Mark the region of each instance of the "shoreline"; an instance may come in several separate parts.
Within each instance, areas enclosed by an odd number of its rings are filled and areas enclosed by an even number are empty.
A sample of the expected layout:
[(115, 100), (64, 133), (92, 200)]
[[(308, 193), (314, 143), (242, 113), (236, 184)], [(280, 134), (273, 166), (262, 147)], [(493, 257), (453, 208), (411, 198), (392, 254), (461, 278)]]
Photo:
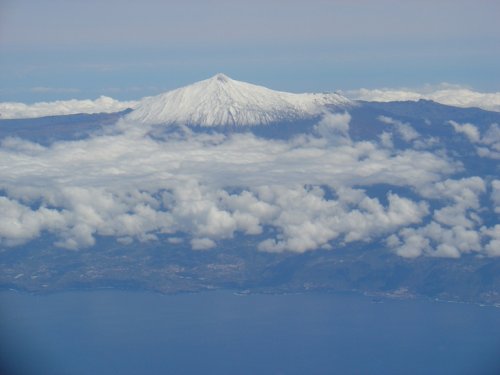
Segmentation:
[(423, 301), (437, 303), (457, 304), (481, 307), (491, 307), (500, 309), (500, 303), (488, 303), (477, 301), (472, 301), (450, 300), (422, 295), (410, 294), (396, 294), (393, 292), (384, 293), (355, 290), (320, 290), (286, 291), (254, 290), (247, 289), (216, 288), (187, 291), (166, 292), (145, 288), (132, 288), (109, 286), (86, 288), (71, 288), (59, 290), (32, 291), (9, 287), (4, 287), (0, 286), (0, 293), (15, 293), (34, 296), (49, 296), (67, 293), (79, 292), (88, 293), (108, 291), (142, 293), (149, 293), (164, 296), (180, 296), (211, 293), (227, 293), (236, 297), (267, 296), (315, 295), (357, 296), (371, 299), (373, 304), (378, 304), (390, 301)]

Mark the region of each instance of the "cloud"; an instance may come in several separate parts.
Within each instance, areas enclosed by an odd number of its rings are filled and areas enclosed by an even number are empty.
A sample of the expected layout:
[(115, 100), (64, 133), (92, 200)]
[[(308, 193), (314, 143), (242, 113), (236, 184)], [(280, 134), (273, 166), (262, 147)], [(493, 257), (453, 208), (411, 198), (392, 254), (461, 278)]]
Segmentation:
[[(431, 185), (421, 194), (429, 198), (445, 200), (449, 203), (441, 208), (434, 210), (431, 221), (427, 225), (401, 229), (397, 235), (393, 234), (387, 240), (387, 244), (400, 256), (411, 258), (423, 255), (458, 258), (465, 253), (482, 252), (490, 256), (500, 256), (500, 252), (493, 250), (497, 243), (498, 230), (497, 225), (492, 228), (484, 226), (479, 214), (483, 209), (480, 204), (480, 198), (486, 191), (486, 182), (477, 176), (458, 180), (447, 179)], [(497, 182), (493, 181), (492, 186), (495, 192)], [(491, 197), (495, 199), (494, 192)]]
[(424, 254), (437, 257), (459, 258), (462, 253), (477, 252), (482, 251), (480, 232), (459, 226), (449, 227), (445, 227), (433, 221), (425, 226), (417, 228), (404, 228), (399, 233), (400, 241), (392, 239), (392, 243), (388, 244), (393, 246), (398, 255), (409, 258), (413, 258)]
[(399, 101), (417, 101), (421, 99), (431, 100), (443, 104), (460, 107), (475, 107), (493, 111), (500, 111), (500, 92), (487, 93), (483, 93), (455, 85), (446, 84), (442, 84), (436, 87), (429, 86), (419, 90), (381, 88), (383, 89), (368, 89), (364, 88), (342, 92), (342, 94), (352, 99), (358, 100), (382, 102)]
[[(103, 112), (107, 113), (118, 112), (128, 108), (132, 108), (136, 105), (136, 101), (129, 101), (121, 102), (109, 97), (101, 96), (94, 100), (72, 100), (48, 102), (40, 102), (32, 104), (28, 104), (12, 102), (8, 102), (0, 103), (0, 119), (29, 118), (34, 118), (46, 116), (63, 115), (82, 113), (99, 113)], [(41, 90), (46, 88), (37, 88)]]
[(472, 228), (476, 226), (480, 223), (476, 215), (471, 215), (469, 210), (477, 210), (481, 207), (479, 200), (481, 195), (485, 193), (486, 189), (486, 184), (480, 177), (471, 177), (458, 180), (447, 180), (435, 184), (434, 186), (439, 198), (445, 198), (452, 202), (452, 204), (434, 211), (434, 220), (442, 224), (450, 226), (460, 226), (466, 228)]
[(475, 143), (479, 142), (480, 140), (480, 133), (477, 127), (476, 126), (469, 123), (463, 124), (458, 124), (457, 122), (453, 121), (449, 121), (449, 124), (454, 128), (455, 132), (464, 134), (469, 140), (470, 142)]
[(420, 135), (410, 124), (399, 121), (386, 116), (378, 116), (378, 120), (384, 123), (389, 125), (393, 125), (395, 129), (398, 134), (404, 141), (409, 142), (413, 141), (420, 137)]
[[(54, 245), (69, 249), (81, 249), (93, 246), (99, 236), (115, 237), (120, 244), (135, 241), (166, 241), (177, 244), (181, 237), (186, 239), (194, 250), (212, 249), (222, 240), (241, 234), (258, 238), (258, 250), (303, 252), (323, 248), (335, 249), (353, 242), (371, 243), (388, 238), (387, 243), (401, 256), (456, 256), (472, 251), (494, 256), (492, 228), (481, 229), (480, 198), (487, 190), (487, 183), (477, 176), (456, 180), (450, 177), (461, 170), (461, 165), (444, 155), (416, 149), (387, 147), (388, 141), (353, 141), (349, 136), (350, 115), (346, 113), (332, 114), (326, 113), (311, 135), (301, 135), (289, 140), (268, 140), (246, 132), (229, 135), (217, 133), (195, 133), (186, 128), (164, 135), (156, 128), (120, 121), (113, 132), (75, 141), (61, 141), (45, 146), (15, 138), (4, 139), (0, 146), (0, 245), (13, 246), (34, 240), (47, 233), (55, 236)], [(382, 183), (395, 188), (383, 194), (371, 194), (371, 188)], [(492, 185), (492, 199), (496, 202), (497, 182)], [(391, 119), (391, 125), (408, 130), (403, 124)], [(404, 190), (412, 191), (411, 195), (405, 196)]]
[(377, 198), (369, 198), (360, 190), (356, 191), (358, 198), (354, 201), (344, 200), (341, 195), (338, 200), (328, 200), (324, 198), (322, 189), (316, 188), (309, 192), (303, 189), (291, 191), (281, 187), (275, 196), (279, 200), (275, 203), (279, 208), (280, 215), (270, 222), (275, 227), (280, 228), (281, 233), (278, 238), (265, 240), (259, 246), (260, 250), (278, 252), (288, 250), (299, 252), (316, 249), (326, 245), (334, 239), (339, 239), (345, 243), (356, 241), (364, 241), (368, 242), (382, 234), (390, 232), (399, 227), (420, 222), (427, 213), (427, 205), (423, 203), (417, 203), (390, 193), (386, 196), (389, 203), (385, 208)]
[(500, 127), (495, 123), (491, 125), (482, 137), (478, 128), (478, 127), (470, 123), (460, 124), (454, 121), (447, 122), (454, 128), (455, 132), (463, 134), (467, 137), (470, 142), (476, 145), (476, 151), (479, 156), (482, 157), (494, 159), (500, 159)]
[(486, 253), (490, 256), (500, 256), (500, 224), (496, 224), (493, 228), (485, 228), (483, 231), (484, 235), (488, 236), (491, 240), (485, 245), (485, 249)]
[(482, 146), (477, 147), (476, 149), (479, 156), (494, 159), (500, 159), (500, 128), (498, 124), (494, 123), (488, 129), (485, 134), (481, 137), (481, 141), (479, 142)]
[(494, 148), (495, 150), (500, 151), (500, 126), (495, 123), (491, 125), (487, 131), (483, 136), (481, 140), (482, 143), (490, 146)]
[(196, 238), (191, 240), (192, 249), (195, 250), (207, 250), (216, 246), (216, 243), (212, 240), (208, 238), (202, 238), (200, 239)]
[(351, 118), (350, 114), (346, 112), (342, 114), (336, 113), (325, 112), (322, 118), (319, 123), (314, 126), (314, 130), (318, 135), (335, 143), (344, 144), (349, 144), (351, 141), (349, 135), (349, 125)]
[(35, 238), (39, 236), (43, 230), (49, 231), (53, 231), (63, 227), (65, 223), (64, 213), (44, 207), (34, 210), (29, 207), (9, 198), (0, 196), (0, 210), (1, 214), (0, 227), (0, 238), (2, 242), (10, 246), (19, 244)]
[(495, 213), (500, 214), (500, 180), (494, 180), (493, 182), (492, 180), (492, 185), (491, 200), (493, 201), (494, 205), (494, 209)]

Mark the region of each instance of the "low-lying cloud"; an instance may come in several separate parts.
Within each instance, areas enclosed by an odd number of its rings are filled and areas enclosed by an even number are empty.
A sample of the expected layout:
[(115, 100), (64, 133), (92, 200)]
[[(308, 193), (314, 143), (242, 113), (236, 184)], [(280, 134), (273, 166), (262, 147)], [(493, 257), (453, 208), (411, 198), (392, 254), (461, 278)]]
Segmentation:
[(428, 87), (419, 90), (409, 89), (393, 89), (389, 88), (375, 89), (368, 89), (364, 88), (342, 92), (342, 94), (354, 100), (374, 101), (379, 102), (404, 101), (417, 101), (421, 99), (432, 100), (442, 104), (460, 107), (475, 107), (493, 111), (500, 111), (500, 92), (484, 93), (476, 91), (456, 85), (443, 84), (436, 87)]
[(472, 143), (476, 146), (476, 151), (479, 156), (482, 157), (494, 159), (500, 159), (500, 126), (495, 123), (490, 125), (486, 132), (482, 135), (480, 131), (476, 125), (468, 123), (461, 124), (451, 120), (448, 122), (453, 128), (456, 133), (463, 134)]
[(83, 113), (110, 113), (122, 111), (128, 108), (134, 108), (137, 102), (133, 101), (119, 101), (109, 97), (101, 96), (94, 100), (89, 99), (85, 100), (78, 100), (74, 99), (49, 102), (39, 102), (32, 104), (27, 104), (16, 102), (6, 102), (0, 103), (0, 119), (31, 118), (35, 118), (47, 116), (64, 115)]
[[(5, 138), (0, 145), (0, 246), (14, 246), (34, 240), (47, 233), (55, 237), (54, 245), (69, 249), (83, 249), (94, 245), (98, 236), (111, 236), (123, 243), (134, 241), (164, 241), (175, 244), (186, 238), (193, 250), (207, 250), (238, 234), (257, 236), (258, 250), (275, 252), (290, 251), (298, 253), (318, 249), (334, 249), (358, 241), (369, 244), (384, 243), (396, 253), (407, 258), (423, 255), (454, 257), (471, 252), (497, 257), (498, 228), (485, 226), (481, 218), (481, 197), (491, 192), (491, 200), (498, 206), (498, 181), (490, 183), (478, 177), (454, 179), (452, 175), (463, 170), (461, 164), (440, 153), (414, 148), (395, 149), (382, 140), (355, 142), (349, 136), (350, 114), (328, 114), (315, 126), (315, 134), (298, 136), (289, 140), (269, 140), (247, 133), (229, 135), (194, 133), (187, 129), (161, 136), (158, 129), (121, 121), (113, 132), (77, 141), (62, 141), (44, 146), (16, 138)], [(416, 136), (404, 124), (391, 121), (391, 129), (413, 141)], [(383, 184), (390, 187), (382, 194), (371, 193), (371, 188)]]

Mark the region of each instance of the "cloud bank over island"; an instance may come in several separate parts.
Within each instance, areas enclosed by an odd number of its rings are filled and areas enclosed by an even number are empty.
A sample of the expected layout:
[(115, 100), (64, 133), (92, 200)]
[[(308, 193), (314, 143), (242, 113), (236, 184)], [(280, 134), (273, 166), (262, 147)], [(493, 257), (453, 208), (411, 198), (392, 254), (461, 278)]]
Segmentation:
[[(163, 241), (174, 243), (185, 237), (193, 250), (207, 250), (237, 235), (256, 236), (258, 251), (299, 253), (321, 249), (334, 249), (358, 242), (371, 246), (384, 246), (401, 256), (410, 258), (419, 256), (458, 257), (467, 252), (499, 257), (500, 225), (488, 226), (481, 216), (494, 205), (498, 213), (500, 184), (498, 179), (492, 181), (477, 177), (454, 177), (463, 170), (463, 165), (445, 153), (431, 149), (429, 141), (410, 126), (395, 119), (383, 118), (387, 126), (379, 138), (372, 141), (354, 141), (349, 134), (351, 116), (346, 112), (325, 114), (315, 127), (314, 134), (299, 134), (287, 140), (264, 139), (251, 133), (200, 133), (184, 127), (164, 135), (155, 127), (122, 120), (110, 131), (75, 141), (59, 141), (45, 146), (17, 138), (2, 139), (0, 146), (0, 245), (11, 247), (35, 240), (48, 233), (54, 238), (54, 245), (66, 249), (83, 249), (93, 246), (100, 236), (114, 237), (118, 242), (145, 241)], [(490, 136), (455, 122), (454, 130), (476, 144), (490, 146)], [(396, 148), (391, 140), (395, 137), (407, 138), (408, 148)], [(388, 187), (383, 194), (373, 193), (373, 189), (381, 185)]]
[(0, 119), (34, 118), (49, 116), (65, 115), (83, 113), (89, 114), (98, 113), (110, 113), (122, 111), (129, 108), (135, 108), (137, 101), (121, 101), (105, 96), (101, 96), (93, 101), (92, 99), (80, 100), (75, 99), (69, 100), (62, 100), (50, 102), (39, 102), (32, 104), (27, 104), (16, 102), (6, 102), (0, 103)]
[(459, 85), (448, 84), (444, 83), (436, 86), (429, 85), (421, 89), (395, 89), (391, 88), (373, 89), (368, 89), (364, 88), (353, 90), (344, 91), (341, 93), (353, 100), (375, 101), (379, 102), (402, 101), (417, 101), (421, 99), (430, 100), (443, 104), (460, 107), (475, 107), (492, 111), (500, 111), (500, 92), (485, 93), (476, 91)]

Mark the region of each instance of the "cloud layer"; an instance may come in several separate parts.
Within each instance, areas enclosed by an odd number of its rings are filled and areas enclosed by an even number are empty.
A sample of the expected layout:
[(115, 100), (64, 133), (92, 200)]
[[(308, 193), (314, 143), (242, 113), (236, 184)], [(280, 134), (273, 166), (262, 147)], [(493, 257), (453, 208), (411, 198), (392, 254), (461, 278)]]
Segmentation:
[(0, 119), (29, 118), (34, 118), (48, 116), (73, 114), (82, 113), (109, 113), (118, 112), (130, 108), (135, 108), (136, 101), (119, 101), (109, 97), (101, 96), (94, 100), (71, 100), (48, 102), (40, 102), (32, 104), (28, 104), (13, 102), (8, 102), (0, 103)]
[[(175, 242), (186, 235), (193, 250), (206, 250), (216, 246), (220, 240), (232, 238), (238, 233), (256, 237), (259, 250), (275, 252), (304, 252), (321, 248), (334, 249), (358, 241), (370, 244), (384, 243), (400, 256), (409, 257), (424, 255), (453, 257), (472, 252), (493, 256), (500, 255), (496, 249), (500, 228), (484, 226), (481, 216), (481, 197), (491, 193), (491, 199), (498, 209), (498, 181), (488, 182), (478, 177), (454, 179), (453, 175), (462, 170), (461, 164), (440, 153), (412, 147), (420, 136), (408, 125), (385, 117), (388, 128), (384, 133), (390, 138), (395, 134), (412, 142), (406, 149), (396, 149), (388, 140), (354, 142), (349, 135), (350, 114), (346, 113), (328, 114), (315, 127), (315, 134), (298, 136), (286, 141), (263, 139), (249, 133), (226, 135), (218, 133), (202, 134), (185, 129), (166, 135), (158, 133), (158, 129), (121, 121), (113, 132), (77, 141), (63, 141), (44, 146), (16, 138), (5, 138), (0, 145), (0, 246), (16, 246), (49, 233), (55, 237), (55, 245), (66, 249), (81, 249), (94, 245), (98, 236), (112, 236), (121, 242), (157, 240)], [(383, 193), (373, 193), (371, 189), (382, 184), (392, 186)]]
[(386, 102), (395, 101), (417, 101), (421, 99), (431, 100), (443, 104), (460, 107), (475, 107), (493, 111), (500, 111), (500, 92), (486, 93), (477, 92), (468, 88), (464, 88), (456, 85), (443, 84), (436, 87), (428, 87), (420, 90), (383, 88), (383, 89), (362, 89), (346, 91), (341, 93), (354, 100)]

